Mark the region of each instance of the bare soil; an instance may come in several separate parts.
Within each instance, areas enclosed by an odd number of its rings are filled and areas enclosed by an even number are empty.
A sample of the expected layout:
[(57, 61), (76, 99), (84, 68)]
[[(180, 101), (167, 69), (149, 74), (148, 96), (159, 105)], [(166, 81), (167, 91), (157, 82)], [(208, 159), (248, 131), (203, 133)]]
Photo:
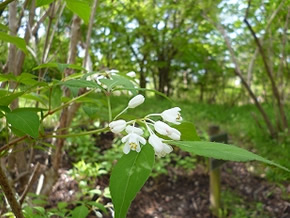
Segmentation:
[[(207, 171), (202, 165), (198, 165), (194, 171), (186, 172), (172, 168), (168, 170), (168, 175), (163, 175), (156, 178), (150, 178), (132, 203), (128, 213), (128, 218), (191, 218), (193, 217), (200, 218), (214, 217), (209, 208), (209, 180)], [(270, 183), (260, 176), (255, 175), (248, 171), (245, 163), (239, 163), (227, 162), (221, 169), (221, 182), (223, 191), (227, 190), (233, 192), (243, 200), (243, 205), (238, 205), (247, 210), (253, 210), (253, 205), (261, 204), (261, 210), (255, 212), (251, 217), (290, 218), (290, 204), (289, 200), (290, 192), (290, 183), (284, 184), (280, 186)], [(63, 169), (58, 183), (56, 184), (50, 197), (50, 206), (54, 205), (59, 201), (71, 201), (75, 199), (75, 194), (78, 189), (78, 184), (67, 175), (67, 171)], [(97, 181), (97, 183), (101, 188), (108, 186), (109, 179), (107, 175)], [(227, 208), (224, 214), (225, 217), (232, 217), (232, 208), (224, 204), (223, 207)], [(111, 200), (103, 198), (103, 204)], [(97, 217), (93, 212), (88, 217)], [(112, 217), (108, 215), (106, 217)]]

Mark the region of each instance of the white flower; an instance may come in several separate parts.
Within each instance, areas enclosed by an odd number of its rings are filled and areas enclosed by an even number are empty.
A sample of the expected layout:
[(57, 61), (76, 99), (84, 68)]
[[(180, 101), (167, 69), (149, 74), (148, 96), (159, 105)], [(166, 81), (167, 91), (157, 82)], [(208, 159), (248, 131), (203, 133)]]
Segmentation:
[(167, 136), (174, 140), (180, 140), (181, 133), (176, 129), (171, 127), (165, 123), (161, 121), (157, 121), (156, 123), (155, 121), (154, 127), (155, 129), (159, 134)]
[(136, 77), (136, 73), (133, 71), (131, 71), (126, 74), (126, 75), (133, 78)]
[(162, 142), (162, 141), (163, 140), (154, 134), (152, 134), (149, 138), (149, 142), (153, 147), (155, 151), (155, 154), (160, 157), (164, 157), (165, 155), (169, 153), (173, 150), (172, 147)]
[(131, 99), (128, 104), (128, 108), (134, 108), (138, 106), (144, 102), (145, 101), (145, 97), (142, 95), (140, 94), (136, 96)]
[(131, 126), (127, 126), (125, 131), (129, 134), (132, 133), (138, 134), (139, 135), (143, 135), (143, 133), (144, 133), (142, 129), (137, 127)]
[(146, 140), (141, 136), (133, 132), (134, 133), (130, 133), (122, 138), (122, 142), (124, 143), (126, 142), (125, 146), (123, 148), (123, 152), (126, 154), (128, 154), (130, 150), (135, 150), (136, 152), (140, 152), (141, 149), (140, 144), (141, 142), (144, 146), (146, 144)]
[(126, 127), (126, 121), (124, 120), (115, 120), (117, 121), (112, 121), (109, 125), (110, 128), (113, 133), (119, 133), (123, 131)]
[(179, 112), (180, 111), (182, 110), (178, 107), (174, 107), (174, 108), (169, 109), (162, 112), (161, 115), (162, 119), (168, 122), (176, 124), (180, 124), (180, 121), (182, 121), (182, 118)]

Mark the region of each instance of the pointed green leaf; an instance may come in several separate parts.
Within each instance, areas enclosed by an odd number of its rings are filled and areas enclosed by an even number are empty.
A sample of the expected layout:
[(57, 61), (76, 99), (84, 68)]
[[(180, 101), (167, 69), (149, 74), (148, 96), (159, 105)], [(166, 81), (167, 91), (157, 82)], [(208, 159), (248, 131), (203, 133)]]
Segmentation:
[(115, 212), (115, 218), (122, 218), (126, 217), (127, 212), (131, 203), (148, 178), (152, 170), (154, 162), (154, 151), (151, 145), (147, 144), (142, 147), (141, 151), (138, 153), (134, 151), (130, 151), (130, 153), (126, 155), (123, 155), (116, 165), (113, 169), (110, 180), (110, 192), (111, 194)]
[(56, 68), (61, 72), (65, 71), (64, 70), (64, 69), (69, 68), (77, 70), (82, 70), (87, 71), (82, 67), (77, 65), (71, 64), (66, 64), (60, 63), (51, 62), (43, 64), (42, 64), (32, 69), (33, 70), (35, 70), (45, 68)]
[(88, 1), (80, 0), (66, 0), (66, 7), (74, 13), (78, 15), (81, 19), (83, 19), (86, 24), (88, 24), (90, 17), (91, 9), (89, 3), (88, 5)]
[(80, 79), (78, 80), (70, 80), (63, 82), (58, 83), (61, 85), (69, 86), (67, 87), (83, 88), (89, 87), (90, 88), (97, 88), (101, 86), (96, 83), (97, 82), (89, 81)]
[(261, 162), (275, 166), (287, 171), (290, 172), (290, 170), (282, 166), (264, 158), (251, 152), (241, 148), (231, 145), (219, 143), (212, 142), (198, 141), (174, 141), (169, 143), (172, 144), (176, 145), (182, 149), (183, 150), (202, 156), (225, 160), (235, 161), (239, 161), (243, 162), (256, 160)]
[(34, 111), (29, 111), (24, 108), (23, 109), (19, 108), (20, 109), (16, 109), (11, 112), (6, 114), (7, 122), (14, 128), (22, 132), (35, 138), (39, 137), (38, 136), (38, 132), (40, 123), (39, 118), (36, 112)]
[(14, 44), (17, 48), (21, 49), (25, 54), (28, 54), (28, 51), (26, 47), (26, 43), (24, 39), (14, 36), (12, 36), (3, 32), (0, 32), (0, 40), (10, 43)]

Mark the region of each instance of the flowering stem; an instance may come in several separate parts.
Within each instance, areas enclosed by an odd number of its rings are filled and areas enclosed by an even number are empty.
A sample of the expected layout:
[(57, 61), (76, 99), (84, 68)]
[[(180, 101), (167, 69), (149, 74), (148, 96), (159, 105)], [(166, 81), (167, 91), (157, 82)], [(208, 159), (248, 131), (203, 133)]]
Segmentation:
[(144, 121), (145, 124), (151, 136), (153, 133), (153, 132), (149, 126), (148, 125), (146, 121)]
[(153, 116), (161, 116), (161, 114), (149, 114), (144, 118), (147, 118)]
[(113, 120), (115, 120), (121, 115), (129, 108), (127, 107), (117, 115)]
[(84, 132), (71, 134), (63, 135), (47, 135), (42, 138), (60, 138), (75, 137), (89, 135), (93, 135), (91, 134), (103, 132), (109, 130), (108, 126), (107, 128), (106, 126), (105, 128), (93, 130), (92, 131), (88, 131)]

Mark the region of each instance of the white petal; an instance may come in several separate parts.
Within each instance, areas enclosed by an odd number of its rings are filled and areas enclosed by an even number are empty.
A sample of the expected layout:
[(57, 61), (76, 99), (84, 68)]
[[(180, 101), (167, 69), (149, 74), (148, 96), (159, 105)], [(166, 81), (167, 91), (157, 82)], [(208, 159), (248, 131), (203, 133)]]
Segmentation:
[(126, 154), (128, 154), (130, 150), (130, 148), (129, 143), (126, 143), (123, 148), (123, 152)]
[(132, 126), (127, 126), (126, 128), (126, 132), (129, 133), (135, 133), (139, 135), (143, 135), (144, 132), (143, 131), (141, 128), (139, 128)]
[(153, 147), (156, 153), (157, 152), (161, 152), (163, 147), (162, 142), (160, 138), (154, 134), (152, 134), (149, 138), (148, 142), (149, 140), (149, 142)]
[(167, 153), (167, 154), (171, 152), (172, 152), (173, 149), (172, 148), (170, 145), (164, 143), (163, 146), (163, 151)]
[(136, 152), (140, 152), (141, 150), (141, 148), (139, 144), (138, 143), (136, 150)]
[(144, 146), (146, 143), (146, 142), (145, 138), (144, 138), (140, 136), (139, 135), (138, 139)]
[(122, 143), (123, 143), (127, 142), (130, 136), (130, 134), (129, 134), (125, 136), (121, 139)]

